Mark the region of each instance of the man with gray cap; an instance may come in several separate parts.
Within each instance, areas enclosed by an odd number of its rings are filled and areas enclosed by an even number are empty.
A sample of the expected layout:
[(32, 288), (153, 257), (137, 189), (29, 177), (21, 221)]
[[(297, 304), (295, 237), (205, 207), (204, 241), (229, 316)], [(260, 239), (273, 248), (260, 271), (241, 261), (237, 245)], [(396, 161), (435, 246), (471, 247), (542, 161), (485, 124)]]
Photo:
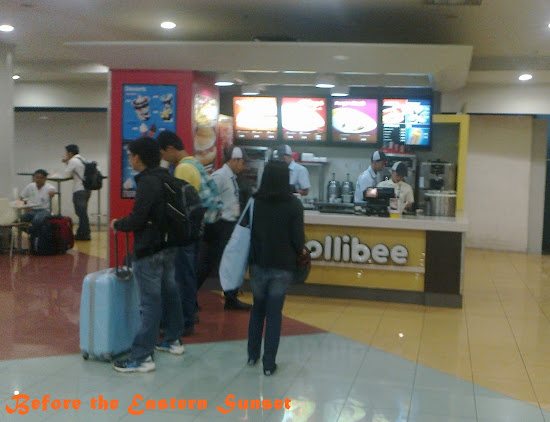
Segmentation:
[[(218, 268), (223, 252), (230, 238), (237, 221), (241, 213), (239, 201), (239, 188), (237, 182), (237, 175), (245, 170), (247, 157), (242, 149), (233, 145), (232, 147), (224, 151), (225, 159), (225, 164), (211, 175), (218, 188), (223, 205), (221, 219), (217, 222), (211, 225), (212, 229), (209, 234), (205, 233), (205, 247), (201, 253), (201, 258), (198, 270), (197, 280), (200, 287), (203, 284), (211, 271)], [(250, 310), (252, 306), (242, 302), (237, 298), (238, 288), (230, 291), (224, 291), (225, 299), (224, 309), (229, 310)]]
[(282, 145), (278, 150), (278, 155), (279, 159), (287, 163), (289, 170), (289, 174), (290, 178), (289, 183), (295, 192), (299, 193), (300, 195), (305, 196), (308, 194), (311, 187), (308, 170), (303, 166), (295, 162), (295, 161), (292, 157), (292, 151), (289, 145)]
[(360, 202), (365, 200), (364, 195), (365, 191), (369, 188), (376, 187), (379, 181), (378, 178), (380, 171), (384, 169), (387, 159), (385, 153), (377, 149), (371, 156), (371, 163), (367, 170), (360, 174), (356, 182), (354, 198), (354, 202)]

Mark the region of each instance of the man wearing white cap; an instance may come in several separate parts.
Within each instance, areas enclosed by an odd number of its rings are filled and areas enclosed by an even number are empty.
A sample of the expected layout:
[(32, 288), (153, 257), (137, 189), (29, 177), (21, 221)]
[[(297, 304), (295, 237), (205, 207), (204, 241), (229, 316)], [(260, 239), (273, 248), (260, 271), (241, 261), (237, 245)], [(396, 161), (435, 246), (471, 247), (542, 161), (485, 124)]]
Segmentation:
[(386, 164), (386, 156), (384, 152), (377, 150), (371, 155), (371, 164), (366, 171), (360, 174), (356, 183), (354, 197), (354, 202), (360, 202), (365, 200), (364, 195), (365, 191), (369, 188), (376, 187), (379, 181), (379, 174), (381, 170), (383, 170)]
[[(229, 240), (240, 214), (239, 193), (239, 188), (237, 182), (237, 175), (245, 169), (247, 157), (242, 149), (233, 145), (232, 147), (225, 151), (225, 157), (226, 161), (223, 167), (213, 173), (212, 176), (218, 188), (223, 205), (221, 219), (215, 223), (216, 227), (216, 236), (217, 240), (212, 250), (206, 251), (204, 258), (200, 264), (198, 279), (199, 285), (212, 269), (217, 269), (219, 265), (223, 251)], [(242, 302), (237, 298), (238, 288), (230, 291), (223, 291), (226, 299), (224, 308), (228, 310), (247, 310), (251, 309), (251, 305)]]
[(308, 170), (303, 166), (295, 162), (292, 156), (292, 151), (289, 145), (282, 145), (278, 150), (279, 159), (284, 160), (288, 165), (290, 178), (289, 183), (294, 188), (293, 190), (303, 196), (307, 195), (311, 186)]
[(414, 201), (414, 195), (412, 187), (407, 183), (404, 180), (408, 172), (407, 166), (404, 162), (398, 161), (393, 164), (391, 180), (381, 182), (376, 186), (383, 187), (393, 187), (396, 195), (399, 201), (399, 209), (402, 211), (411, 211)]

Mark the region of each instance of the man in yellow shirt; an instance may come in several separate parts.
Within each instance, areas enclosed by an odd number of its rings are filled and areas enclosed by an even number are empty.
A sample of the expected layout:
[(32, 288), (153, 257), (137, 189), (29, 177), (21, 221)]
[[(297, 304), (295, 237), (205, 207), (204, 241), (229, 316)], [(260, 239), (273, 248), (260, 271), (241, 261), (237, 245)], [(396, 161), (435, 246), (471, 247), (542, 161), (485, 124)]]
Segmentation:
[[(200, 243), (198, 240), (191, 243), (177, 248), (175, 263), (175, 278), (180, 290), (185, 325), (184, 336), (190, 335), (194, 333), (194, 329), (197, 298), (197, 283), (196, 272)], [(162, 159), (167, 161), (171, 164), (176, 165), (174, 176), (185, 181), (195, 187), (198, 193), (200, 191), (201, 179), (200, 172), (193, 163), (196, 159), (185, 151), (182, 140), (174, 133), (170, 131), (162, 131), (157, 138), (160, 149)]]

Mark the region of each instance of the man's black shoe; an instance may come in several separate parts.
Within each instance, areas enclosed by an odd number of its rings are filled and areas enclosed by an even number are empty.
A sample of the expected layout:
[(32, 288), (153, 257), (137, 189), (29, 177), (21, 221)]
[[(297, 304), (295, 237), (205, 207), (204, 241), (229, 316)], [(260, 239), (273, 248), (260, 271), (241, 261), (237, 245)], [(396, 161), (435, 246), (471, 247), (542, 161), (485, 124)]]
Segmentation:
[(238, 299), (235, 297), (226, 297), (224, 308), (226, 310), (243, 310), (248, 311), (252, 309), (252, 305), (242, 302)]

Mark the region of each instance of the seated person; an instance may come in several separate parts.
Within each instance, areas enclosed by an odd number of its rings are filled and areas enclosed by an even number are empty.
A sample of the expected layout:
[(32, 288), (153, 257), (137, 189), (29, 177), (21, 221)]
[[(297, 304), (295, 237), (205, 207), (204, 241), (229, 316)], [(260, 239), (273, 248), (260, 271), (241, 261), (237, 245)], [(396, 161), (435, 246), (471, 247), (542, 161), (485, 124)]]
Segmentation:
[(20, 221), (27, 222), (31, 222), (34, 227), (38, 227), (46, 217), (50, 215), (51, 203), (51, 199), (56, 193), (55, 187), (45, 181), (48, 174), (44, 169), (37, 169), (33, 175), (33, 182), (27, 185), (22, 191), (20, 195), (21, 198), (29, 207), (22, 216)]
[(376, 186), (381, 187), (393, 187), (395, 191), (395, 195), (399, 200), (399, 208), (403, 213), (404, 211), (413, 212), (414, 196), (412, 187), (407, 183), (403, 181), (408, 172), (407, 165), (403, 162), (400, 161), (393, 164), (391, 179), (381, 182)]

